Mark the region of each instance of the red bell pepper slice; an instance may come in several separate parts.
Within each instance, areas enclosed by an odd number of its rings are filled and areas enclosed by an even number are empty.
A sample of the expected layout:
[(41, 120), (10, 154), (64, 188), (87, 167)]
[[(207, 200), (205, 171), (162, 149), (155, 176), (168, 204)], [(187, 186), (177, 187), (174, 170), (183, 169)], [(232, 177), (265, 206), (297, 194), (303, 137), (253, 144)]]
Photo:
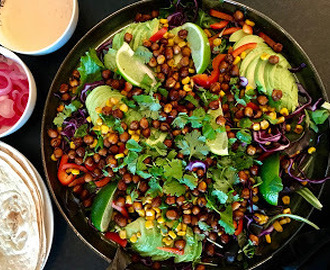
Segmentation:
[(237, 236), (242, 232), (243, 228), (243, 219), (240, 219), (238, 222), (238, 224), (237, 229), (236, 229), (234, 234)]
[(153, 35), (148, 39), (152, 42), (155, 42), (162, 38), (167, 31), (167, 27), (164, 27), (159, 30)]
[(184, 255), (184, 250), (181, 250), (177, 248), (171, 247), (157, 247), (157, 249), (167, 252), (173, 253), (179, 255)]
[(112, 204), (112, 208), (113, 208), (122, 214), (124, 217), (129, 218), (128, 212), (127, 211), (125, 207), (123, 207), (116, 205), (115, 201), (113, 201)]
[(110, 182), (111, 178), (110, 177), (106, 177), (98, 181), (94, 182), (97, 187), (102, 187), (106, 185)]
[(258, 105), (254, 104), (256, 103), (250, 102), (249, 103), (248, 102), (246, 106), (251, 108), (255, 111), (259, 110), (259, 109)]
[(214, 17), (229, 21), (233, 21), (233, 16), (229, 15), (230, 14), (225, 13), (212, 9), (211, 8), (209, 14)]
[(68, 164), (68, 159), (69, 161), (68, 155), (63, 155), (60, 162), (57, 175), (58, 176), (58, 180), (60, 181), (62, 185), (68, 185), (77, 177), (73, 175), (72, 174), (68, 174), (66, 173), (66, 169), (62, 167), (64, 167), (64, 165)]
[(192, 77), (195, 83), (203, 87), (208, 88), (209, 88), (211, 84), (218, 81), (220, 73), (219, 68), (220, 64), (224, 59), (226, 55), (224, 54), (218, 54), (214, 59), (212, 63), (212, 67), (213, 69), (210, 75), (209, 76), (205, 74), (198, 74)]
[(242, 29), (239, 27), (230, 27), (232, 28), (228, 28), (223, 31), (222, 35), (228, 35), (232, 34), (237, 31)]
[(63, 164), (62, 168), (65, 170), (70, 169), (76, 169), (82, 171), (86, 173), (89, 172), (87, 168), (81, 165), (78, 165), (74, 163), (65, 163), (67, 164)]
[(127, 245), (128, 241), (125, 239), (121, 239), (118, 233), (112, 232), (106, 232), (104, 236), (108, 239), (116, 243), (125, 248)]
[(243, 52), (249, 49), (254, 49), (257, 45), (257, 43), (248, 43), (246, 44), (245, 44), (239, 47), (232, 52), (232, 54), (235, 58), (236, 57), (242, 53)]
[(214, 29), (218, 30), (216, 29), (221, 29), (227, 26), (229, 22), (229, 21), (224, 20), (218, 23), (215, 23), (210, 25), (210, 28)]
[(276, 42), (273, 40), (267, 35), (262, 32), (259, 33), (259, 37), (261, 37), (269, 46), (273, 48), (275, 46)]

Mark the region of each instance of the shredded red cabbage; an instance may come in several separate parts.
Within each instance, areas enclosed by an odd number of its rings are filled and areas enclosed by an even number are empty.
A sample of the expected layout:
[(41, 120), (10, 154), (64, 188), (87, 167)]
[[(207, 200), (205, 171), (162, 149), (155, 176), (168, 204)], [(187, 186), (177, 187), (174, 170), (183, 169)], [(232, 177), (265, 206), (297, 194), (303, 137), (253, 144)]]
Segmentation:
[[(179, 26), (183, 25), (186, 21), (188, 21), (188, 17), (187, 12), (189, 12), (192, 10), (189, 8), (187, 8), (181, 4), (181, 0), (178, 0), (176, 4), (175, 5), (175, 12), (167, 17), (169, 28), (172, 29)], [(194, 14), (193, 16), (189, 21), (193, 21), (193, 22), (197, 19), (198, 11), (199, 8), (197, 0), (194, 0), (194, 5), (193, 10)]]
[(295, 73), (299, 72), (308, 66), (304, 63), (301, 63), (299, 66), (290, 68), (289, 71), (293, 73)]
[(286, 116), (286, 119), (289, 119), (299, 114), (312, 103), (312, 99), (308, 92), (306, 90), (302, 85), (303, 84), (297, 83), (299, 93), (306, 97), (307, 98), (307, 102), (305, 103), (294, 111), (290, 115)]
[(65, 120), (63, 123), (63, 130), (61, 131), (61, 135), (71, 138), (74, 136), (76, 130), (82, 125), (88, 123), (86, 119), (87, 117), (87, 113), (85, 109), (79, 109), (79, 110), (73, 113), (69, 120)]
[(102, 79), (101, 81), (97, 81), (92, 83), (87, 83), (85, 84), (83, 89), (81, 91), (80, 98), (81, 102), (85, 103), (87, 96), (87, 92), (92, 90), (96, 87), (100, 85), (104, 85), (105, 83)]
[(263, 236), (271, 233), (274, 229), (273, 225), (270, 226), (266, 229), (261, 232), (258, 236), (259, 238)]
[(207, 167), (207, 166), (204, 162), (200, 161), (191, 161), (185, 169), (191, 171), (192, 171), (196, 168), (202, 168), (205, 174)]
[(312, 111), (314, 111), (319, 107), (322, 102), (323, 105), (324, 100), (323, 98), (319, 98), (314, 104), (309, 106), (308, 109)]

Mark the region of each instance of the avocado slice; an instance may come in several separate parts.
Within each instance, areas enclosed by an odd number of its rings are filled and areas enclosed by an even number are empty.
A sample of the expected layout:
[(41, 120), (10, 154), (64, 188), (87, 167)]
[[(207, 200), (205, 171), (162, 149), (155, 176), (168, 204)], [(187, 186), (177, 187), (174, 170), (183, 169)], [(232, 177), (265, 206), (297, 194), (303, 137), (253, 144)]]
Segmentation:
[(240, 30), (239, 30), (235, 32), (229, 37), (229, 41), (232, 42), (237, 42), (243, 38), (244, 37), (248, 35), (249, 34), (246, 34), (242, 29)]
[(98, 113), (94, 110), (98, 107), (104, 107), (106, 103), (107, 100), (113, 97), (114, 98), (118, 98), (116, 99), (121, 100), (124, 96), (119, 93), (121, 92), (112, 89), (110, 86), (106, 85), (102, 85), (93, 89), (86, 99), (86, 107), (89, 114), (94, 125), (96, 125), (96, 120), (99, 118)]
[(256, 48), (250, 51), (244, 59), (242, 60), (239, 68), (240, 72), (241, 75), (244, 76), (246, 75), (246, 70), (249, 65), (251, 62), (251, 61), (255, 59), (255, 57), (260, 57), (263, 51), (267, 46), (266, 44), (261, 43), (259, 44), (258, 44)]
[[(262, 88), (261, 89), (261, 90), (266, 93), (267, 92), (266, 87), (266, 85), (264, 77), (265, 68), (268, 62), (268, 60), (262, 60), (260, 56), (259, 59), (259, 60), (256, 66), (255, 73), (254, 77), (255, 76), (254, 80), (256, 85)], [(264, 48), (264, 49), (263, 53), (272, 54), (272, 50), (267, 46), (267, 48)]]
[(104, 55), (104, 66), (108, 69), (114, 72), (116, 72), (117, 68), (115, 60), (116, 55), (117, 51), (111, 48), (110, 48), (107, 53), (107, 54)]
[(234, 44), (233, 48), (234, 50), (238, 48), (243, 45), (250, 43), (256, 43), (260, 44), (264, 43), (264, 40), (258, 36), (254, 35), (248, 35), (241, 38), (241, 39)]

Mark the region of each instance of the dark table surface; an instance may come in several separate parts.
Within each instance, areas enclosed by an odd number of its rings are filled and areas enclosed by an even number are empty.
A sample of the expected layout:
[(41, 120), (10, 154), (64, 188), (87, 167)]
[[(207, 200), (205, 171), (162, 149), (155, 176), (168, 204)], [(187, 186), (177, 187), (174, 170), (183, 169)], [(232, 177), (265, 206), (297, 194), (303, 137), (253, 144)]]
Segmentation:
[[(43, 176), (44, 174), (41, 159), (40, 136), (42, 114), (47, 94), (52, 80), (60, 64), (74, 45), (91, 27), (111, 13), (128, 4), (135, 2), (131, 0), (79, 0), (80, 14), (77, 28), (73, 36), (66, 45), (56, 52), (43, 56), (28, 56), (20, 55), (31, 70), (35, 78), (38, 89), (38, 97), (36, 107), (29, 121), (17, 132), (1, 140), (20, 150), (34, 165)], [(324, 0), (311, 1), (307, 0), (289, 0), (283, 1), (261, 0), (241, 0), (241, 2), (264, 13), (277, 22), (293, 36), (307, 53), (316, 67), (326, 87), (328, 95), (330, 97), (330, 33), (329, 29), (330, 21), (330, 0)], [(330, 197), (323, 193), (322, 200), (325, 206), (322, 212), (313, 213), (311, 220), (319, 225), (323, 229), (316, 234), (305, 226), (296, 239), (293, 245), (289, 246), (262, 268), (267, 269), (296, 269), (298, 264), (301, 269), (329, 269), (330, 245), (319, 240), (313, 241), (315, 239), (329, 240), (329, 230), (328, 219), (330, 212)], [(55, 227), (53, 245), (46, 267), (47, 270), (58, 269), (105, 269), (109, 265), (90, 249), (77, 237), (54, 205), (54, 219)], [(312, 250), (318, 251), (312, 255)]]

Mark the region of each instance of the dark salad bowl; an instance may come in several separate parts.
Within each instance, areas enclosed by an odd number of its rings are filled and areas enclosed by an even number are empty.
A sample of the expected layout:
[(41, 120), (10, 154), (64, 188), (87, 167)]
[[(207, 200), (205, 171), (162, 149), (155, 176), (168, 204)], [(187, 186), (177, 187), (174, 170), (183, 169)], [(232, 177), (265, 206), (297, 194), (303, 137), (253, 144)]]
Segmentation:
[[(103, 238), (101, 234), (92, 228), (85, 216), (77, 200), (68, 188), (61, 185), (57, 178), (57, 166), (50, 158), (52, 152), (47, 134), (47, 130), (52, 127), (52, 122), (56, 114), (56, 109), (59, 100), (54, 95), (62, 83), (66, 82), (72, 71), (77, 67), (80, 57), (90, 48), (96, 48), (115, 33), (134, 20), (135, 14), (142, 11), (146, 13), (159, 8), (169, 6), (169, 1), (159, 0), (146, 0), (134, 3), (110, 15), (95, 26), (78, 42), (67, 56), (60, 67), (53, 81), (49, 91), (43, 115), (41, 140), (42, 144), (43, 163), (49, 187), (56, 204), (66, 220), (80, 239), (104, 259), (110, 262), (115, 256), (117, 246)], [(232, 13), (237, 9), (243, 10), (248, 18), (254, 21), (260, 29), (278, 42), (282, 43), (284, 48), (283, 52), (293, 67), (302, 63), (306, 63), (307, 67), (297, 74), (297, 79), (305, 86), (314, 101), (321, 97), (328, 100), (324, 86), (314, 66), (306, 54), (296, 41), (282, 28), (276, 23), (261, 13), (237, 2), (226, 0), (221, 5), (218, 0), (212, 2), (224, 11)], [(288, 224), (283, 232), (274, 234), (272, 238), (272, 243), (258, 248), (259, 255), (248, 261), (248, 268), (255, 268), (268, 260), (294, 237), (302, 226), (298, 221)], [(322, 178), (327, 174), (329, 159), (329, 139), (321, 140), (321, 144), (317, 153), (317, 169), (312, 170), (311, 178)], [(292, 199), (292, 211), (296, 214), (308, 218), (314, 209), (297, 194)], [(317, 185), (312, 187), (315, 195), (320, 196), (323, 190), (324, 185)], [(240, 269), (243, 265), (235, 263), (229, 266), (224, 266), (224, 269)], [(325, 131), (329, 134), (329, 125)]]

